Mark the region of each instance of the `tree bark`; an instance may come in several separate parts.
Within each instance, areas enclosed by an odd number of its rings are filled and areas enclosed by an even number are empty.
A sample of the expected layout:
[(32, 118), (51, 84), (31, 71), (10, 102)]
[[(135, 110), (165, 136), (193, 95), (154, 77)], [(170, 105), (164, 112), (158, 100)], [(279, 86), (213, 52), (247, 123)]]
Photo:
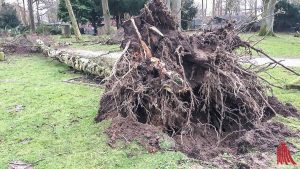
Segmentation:
[(110, 54), (103, 54), (103, 56), (91, 56), (87, 54), (86, 55), (73, 53), (65, 51), (58, 51), (47, 46), (41, 41), (38, 41), (39, 48), (40, 48), (42, 53), (47, 57), (55, 59), (62, 63), (67, 65), (71, 67), (76, 70), (80, 71), (97, 76), (103, 78), (108, 77), (111, 73), (113, 67), (115, 63), (118, 58), (110, 56), (112, 55)]
[(24, 25), (27, 26), (28, 26), (27, 18), (26, 9), (25, 0), (22, 0), (23, 4), (23, 11), (22, 9), (23, 16), (22, 16), (24, 21)]
[(38, 0), (36, 0), (36, 11), (37, 25), (39, 26), (41, 22), (39, 12), (39, 5), (40, 1)]
[(216, 6), (215, 8), (216, 3), (215, 5), (215, 0), (213, 0), (212, 9), (212, 16), (214, 19), (215, 15), (215, 10)]
[(3, 1), (3, 0), (0, 0), (0, 10), (1, 12)]
[(72, 7), (70, 0), (65, 0), (67, 9), (69, 14), (70, 19), (72, 24), (72, 28), (73, 27), (76, 38), (76, 40), (81, 40), (81, 34), (76, 20)]
[(175, 17), (178, 24), (180, 30), (182, 28), (181, 25), (181, 9), (182, 1), (180, 0), (174, 0), (173, 2), (172, 0), (171, 7), (172, 15)]
[(257, 12), (258, 14), (257, 9), (258, 2), (259, 1), (255, 0), (254, 9), (255, 13), (254, 11), (255, 15), (255, 18), (257, 18)]
[(108, 3), (108, 0), (102, 0), (102, 5), (104, 20), (105, 33), (108, 34), (110, 34), (111, 29), (111, 25), (110, 14)]
[(263, 18), (261, 26), (259, 33), (259, 36), (274, 36), (273, 26), (274, 24), (274, 13), (276, 2), (278, 0), (263, 0), (264, 11), (263, 12), (262, 16)]
[(35, 31), (35, 24), (34, 19), (33, 4), (33, 0), (28, 0), (28, 7), (29, 15), (30, 23), (30, 27), (31, 33), (34, 33)]

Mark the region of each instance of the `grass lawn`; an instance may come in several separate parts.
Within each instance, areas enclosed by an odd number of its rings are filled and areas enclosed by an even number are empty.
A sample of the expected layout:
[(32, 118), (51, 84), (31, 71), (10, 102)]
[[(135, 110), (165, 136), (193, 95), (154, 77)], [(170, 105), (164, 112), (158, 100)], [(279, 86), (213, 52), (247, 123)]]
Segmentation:
[[(96, 115), (98, 107), (99, 98), (103, 90), (99, 88), (75, 84), (66, 83), (62, 81), (79, 76), (77, 75), (68, 73), (68, 68), (54, 61), (49, 60), (40, 56), (32, 57), (15, 57), (8, 62), (10, 63), (0, 62), (0, 142), (0, 168), (7, 168), (9, 162), (16, 160), (21, 160), (35, 165), (36, 169), (56, 169), (60, 168), (77, 169), (108, 168), (159, 168), (174, 168), (178, 167), (178, 161), (186, 158), (182, 153), (169, 151), (150, 154), (136, 144), (132, 144), (114, 149), (110, 148), (107, 144), (107, 137), (103, 132), (110, 122), (109, 121), (99, 124), (94, 123), (93, 119)], [(18, 112), (13, 111), (16, 105), (23, 105), (25, 109)]]
[[(8, 163), (16, 160), (20, 160), (33, 164), (37, 169), (82, 168), (155, 168), (187, 168), (190, 164), (186, 162), (187, 157), (180, 152), (164, 151), (153, 154), (149, 154), (141, 147), (134, 143), (113, 149), (106, 144), (108, 140), (104, 132), (111, 122), (107, 121), (98, 124), (94, 123), (93, 119), (96, 115), (98, 107), (99, 98), (103, 90), (100, 88), (76, 84), (72, 84), (63, 82), (65, 80), (79, 76), (79, 75), (69, 73), (67, 67), (60, 64), (40, 56), (34, 56), (32, 57), (12, 57), (9, 62), (0, 62), (0, 147), (0, 168), (7, 168)], [(300, 109), (300, 92), (295, 90), (287, 90), (274, 89), (274, 93), (283, 101), (292, 103)], [(275, 69), (270, 71), (279, 81), (282, 85), (293, 80), (295, 76), (293, 76), (281, 69)], [(292, 128), (300, 129), (300, 124), (296, 119), (279, 117), (276, 120), (287, 123)], [(296, 143), (300, 148), (300, 138), (287, 138)], [(17, 112), (15, 110), (16, 105), (23, 105), (25, 109)], [(300, 153), (296, 153), (295, 157), (300, 163)]]
[[(275, 78), (271, 78), (267, 73), (262, 74), (263, 77), (267, 79), (274, 84), (276, 84), (280, 86), (284, 86), (287, 84), (294, 82), (294, 81), (297, 77), (289, 72), (282, 68), (278, 68), (270, 70), (267, 72)], [(276, 96), (282, 101), (286, 103), (292, 103), (299, 111), (300, 109), (300, 91), (298, 90), (286, 90), (277, 88), (273, 88), (273, 94)], [(300, 122), (298, 119), (292, 118), (291, 117), (285, 118), (282, 116), (277, 116), (274, 120), (283, 123), (288, 126), (291, 130), (295, 130), (299, 131), (300, 129)], [(281, 168), (286, 169), (296, 169), (299, 167), (300, 159), (300, 152), (298, 152), (292, 156), (296, 162), (297, 160), (298, 166), (295, 167), (291, 166), (280, 166)], [(289, 142), (293, 143), (296, 147), (300, 149), (300, 138), (298, 137), (290, 137), (285, 139)], [(300, 68), (296, 68), (295, 71), (300, 72)]]
[[(82, 50), (99, 51), (109, 51), (113, 52), (120, 51), (120, 45), (112, 45), (94, 44), (90, 45), (88, 42), (76, 43), (76, 41), (74, 35), (72, 35), (72, 38), (62, 38), (61, 35), (52, 35), (53, 39), (57, 42), (67, 42), (72, 44), (68, 47)], [(106, 35), (98, 36), (86, 35), (82, 35), (83, 42), (84, 41), (95, 41), (101, 39), (107, 39), (110, 38)]]
[[(277, 33), (275, 37), (265, 37), (265, 38), (253, 33), (249, 33), (245, 34), (241, 34), (242, 39), (247, 40), (254, 43), (259, 41), (263, 38), (264, 38), (261, 42), (254, 46), (261, 49), (262, 49), (268, 54), (273, 57), (286, 58), (299, 58), (300, 60), (300, 38), (295, 37), (291, 34), (287, 34)], [(257, 54), (253, 52), (253, 55), (257, 55)]]

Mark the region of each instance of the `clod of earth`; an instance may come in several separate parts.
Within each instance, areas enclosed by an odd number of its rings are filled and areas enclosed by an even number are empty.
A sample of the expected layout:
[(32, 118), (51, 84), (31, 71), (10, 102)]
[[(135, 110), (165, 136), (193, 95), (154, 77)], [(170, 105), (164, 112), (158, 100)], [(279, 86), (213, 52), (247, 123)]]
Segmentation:
[[(235, 48), (243, 47), (248, 48), (249, 44), (241, 40), (230, 23), (225, 28), (187, 37), (177, 30), (176, 22), (164, 4), (159, 0), (152, 0), (145, 6), (140, 15), (125, 22), (123, 26), (125, 34), (123, 43), (124, 53), (116, 64), (106, 84), (106, 91), (101, 99), (99, 112), (95, 120), (99, 122), (108, 118), (112, 118), (112, 126), (107, 130), (111, 140), (126, 138), (126, 142), (138, 137), (147, 138), (152, 151), (159, 147), (159, 139), (154, 131), (163, 131), (176, 140), (178, 149), (195, 158), (208, 159), (222, 152), (230, 152), (234, 154), (246, 153), (253, 148), (273, 150), (275, 145), (287, 135), (291, 135), (291, 133), (280, 131), (286, 131), (284, 127), (266, 121), (276, 115), (278, 102), (271, 102), (266, 93), (266, 88), (256, 73), (250, 69), (245, 68), (238, 62), (239, 58), (234, 52)], [(148, 133), (146, 137), (144, 132)], [(274, 133), (274, 125), (276, 129)]]

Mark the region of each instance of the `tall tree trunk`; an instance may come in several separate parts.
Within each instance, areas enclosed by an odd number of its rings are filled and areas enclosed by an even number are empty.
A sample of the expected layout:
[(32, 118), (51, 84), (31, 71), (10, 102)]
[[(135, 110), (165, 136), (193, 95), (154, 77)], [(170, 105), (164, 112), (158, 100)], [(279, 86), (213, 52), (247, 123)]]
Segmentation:
[(220, 0), (219, 3), (219, 16), (222, 16), (223, 12), (223, 0)]
[(273, 26), (274, 24), (274, 13), (276, 2), (276, 0), (263, 0), (264, 10), (262, 16), (263, 18), (261, 26), (259, 33), (260, 36), (274, 36)]
[(0, 10), (1, 12), (3, 1), (3, 0), (0, 0)]
[(176, 19), (178, 23), (179, 27), (180, 30), (181, 28), (181, 9), (182, 1), (180, 0), (174, 0), (173, 2), (172, 0), (171, 6), (171, 10), (173, 15)]
[(215, 5), (215, 0), (213, 0), (212, 9), (212, 16), (214, 19), (215, 15), (215, 7), (216, 3)]
[(202, 23), (205, 17), (204, 6), (204, 0), (201, 1), (201, 5), (202, 19)]
[(39, 2), (40, 4), (39, 0), (36, 0), (36, 15), (37, 21), (37, 25), (40, 25), (41, 22), (39, 12)]
[(206, 1), (205, 5), (206, 3), (205, 11), (205, 16), (207, 16), (207, 14), (208, 2), (207, 1), (209, 0), (206, 0)]
[(258, 14), (257, 9), (258, 1), (256, 0), (255, 1), (254, 8), (255, 18), (257, 18), (257, 12)]
[(76, 38), (76, 40), (81, 40), (81, 34), (76, 20), (71, 4), (70, 0), (65, 0), (67, 9), (69, 14), (70, 20), (71, 18), (72, 27), (73, 27)]
[(110, 14), (108, 3), (108, 0), (102, 0), (102, 5), (104, 20), (105, 32), (106, 34), (110, 34), (111, 27)]
[(35, 31), (34, 15), (33, 8), (33, 0), (28, 0), (28, 9), (29, 13), (30, 25), (31, 33), (34, 33)]
[(247, 13), (247, 0), (244, 0), (245, 5), (244, 3), (245, 7), (244, 9), (245, 11), (245, 16)]
[(22, 16), (23, 14), (22, 18), (23, 16), (23, 21), (25, 26), (28, 26), (27, 18), (26, 9), (25, 0), (22, 0), (23, 3)]

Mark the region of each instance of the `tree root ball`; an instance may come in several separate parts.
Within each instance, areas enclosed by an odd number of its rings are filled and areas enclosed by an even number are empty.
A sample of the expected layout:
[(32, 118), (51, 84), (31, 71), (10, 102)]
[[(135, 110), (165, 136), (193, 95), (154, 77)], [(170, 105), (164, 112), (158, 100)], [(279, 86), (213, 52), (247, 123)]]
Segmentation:
[(122, 44), (124, 51), (122, 56), (115, 65), (111, 75), (107, 80), (105, 93), (101, 99), (100, 106), (96, 121), (114, 117), (120, 117), (138, 122), (142, 124), (154, 126), (175, 139), (178, 144), (178, 148), (189, 154), (197, 154), (202, 157), (206, 157), (207, 153), (196, 153), (206, 148), (216, 145), (227, 147), (247, 131), (255, 129), (274, 116), (276, 112), (270, 103), (266, 92), (266, 88), (256, 73), (242, 66), (239, 61), (239, 57), (233, 51), (238, 48), (250, 46), (247, 42), (242, 41), (234, 30), (234, 25), (228, 23), (227, 27), (211, 32), (207, 32), (190, 36), (183, 35), (177, 28), (177, 24), (165, 5), (159, 0), (152, 0), (145, 6), (140, 15), (129, 20), (123, 24), (124, 32), (124, 40)]

